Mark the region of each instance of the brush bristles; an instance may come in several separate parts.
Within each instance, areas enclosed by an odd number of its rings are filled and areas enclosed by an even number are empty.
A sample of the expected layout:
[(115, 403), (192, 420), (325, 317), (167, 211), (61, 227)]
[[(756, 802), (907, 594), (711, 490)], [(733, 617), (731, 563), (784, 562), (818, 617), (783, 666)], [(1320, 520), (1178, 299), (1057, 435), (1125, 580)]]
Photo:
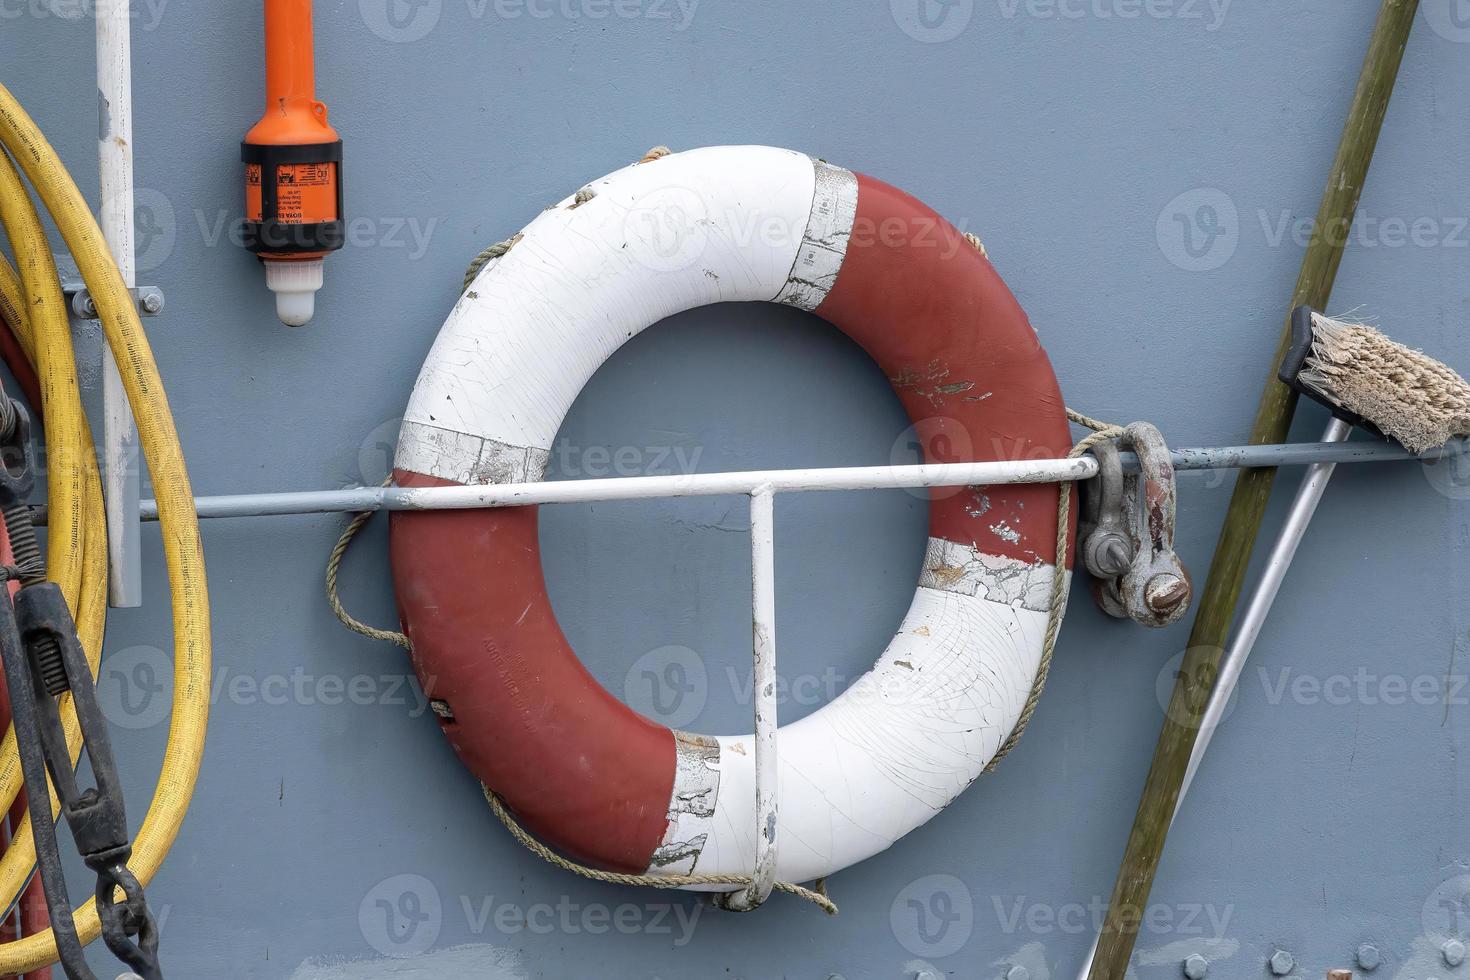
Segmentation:
[(1436, 359), (1392, 341), (1372, 327), (1313, 314), (1313, 346), (1299, 379), (1333, 403), (1372, 422), (1387, 435), (1416, 453), (1442, 445), (1455, 436), (1470, 435), (1470, 386), (1460, 375)]

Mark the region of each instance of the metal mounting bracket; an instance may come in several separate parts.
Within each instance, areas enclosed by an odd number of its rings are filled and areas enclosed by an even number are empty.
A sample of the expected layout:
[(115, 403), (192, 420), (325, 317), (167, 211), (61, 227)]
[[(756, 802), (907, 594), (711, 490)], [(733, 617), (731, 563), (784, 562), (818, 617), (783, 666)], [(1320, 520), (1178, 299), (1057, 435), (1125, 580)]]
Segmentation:
[[(82, 282), (65, 281), (62, 285), (63, 291), (69, 298), (72, 310), (79, 318), (90, 320), (98, 320), (98, 312), (93, 297)], [(142, 317), (157, 316), (163, 312), (166, 304), (166, 299), (161, 288), (154, 286), (140, 286), (129, 291)]]

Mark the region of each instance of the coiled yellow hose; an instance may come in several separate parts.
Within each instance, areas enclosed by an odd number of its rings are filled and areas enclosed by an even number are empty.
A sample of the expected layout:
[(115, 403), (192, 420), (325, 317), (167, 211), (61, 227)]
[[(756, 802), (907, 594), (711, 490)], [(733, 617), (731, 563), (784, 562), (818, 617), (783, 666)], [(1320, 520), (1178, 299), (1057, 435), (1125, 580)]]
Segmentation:
[[(204, 563), (191, 487), (161, 381), (131, 297), (84, 198), (33, 121), (6, 88), (0, 84), (0, 143), (15, 161), (0, 152), (0, 223), (10, 240), (18, 271), (0, 260), (0, 307), (35, 362), (42, 388), (47, 445), (49, 522), (48, 565), (50, 578), (60, 584), (77, 617), (80, 634), (95, 672), (105, 622), (106, 536), (95, 453), (80, 398), (64, 300), (43, 228), (15, 165), (28, 177), (77, 263), (95, 303), (137, 421), (143, 456), (152, 475), (173, 602), (175, 669), (172, 719), (164, 760), (153, 802), (136, 836), (130, 868), (144, 884), (151, 880), (177, 835), (197, 780), (207, 726), (210, 671), (209, 611)], [(0, 945), (0, 975), (22, 974), (57, 961), (55, 940), (49, 931)], [(0, 863), (0, 898), (7, 906), (22, 890), (36, 858), (28, 821), (22, 824)], [(23, 784), (13, 728), (0, 743), (0, 800), (13, 801)], [(77, 928), (83, 942), (91, 942), (101, 931), (93, 901), (77, 909)], [(78, 749), (75, 717), (68, 702), (62, 711), (74, 757)]]

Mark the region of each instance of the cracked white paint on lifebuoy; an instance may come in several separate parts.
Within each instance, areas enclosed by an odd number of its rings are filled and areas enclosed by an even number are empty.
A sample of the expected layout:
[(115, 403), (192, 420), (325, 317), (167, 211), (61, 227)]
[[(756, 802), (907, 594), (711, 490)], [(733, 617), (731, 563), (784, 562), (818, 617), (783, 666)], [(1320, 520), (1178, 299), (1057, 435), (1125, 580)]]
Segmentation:
[(421, 422), (410, 424), (405, 422), (400, 431), (398, 449), (400, 455), (440, 459), (443, 463), (438, 476), (463, 484), (494, 484), (536, 482), (544, 477), (550, 458), (550, 450), (538, 447), (515, 446)]
[(858, 191), (857, 179), (853, 173), (822, 161), (815, 161), (814, 199), (798, 252), (786, 285), (776, 298), (777, 302), (811, 311), (818, 307), (833, 287), (844, 260), (855, 220)]
[[(676, 764), (675, 787), (670, 800), (670, 814), (685, 813), (700, 819), (713, 819), (720, 781), (720, 746), (716, 738), (676, 731)], [(652, 868), (670, 874), (690, 874), (708, 836), (697, 832), (690, 838), (678, 838), (673, 832), (675, 825), (671, 819), (669, 833), (653, 855)]]
[(938, 538), (931, 538), (926, 552), (920, 582), (921, 586), (966, 594), (1043, 613), (1050, 609), (1054, 566), (1040, 562), (1029, 563), (1013, 558), (987, 554), (972, 546), (963, 545)]

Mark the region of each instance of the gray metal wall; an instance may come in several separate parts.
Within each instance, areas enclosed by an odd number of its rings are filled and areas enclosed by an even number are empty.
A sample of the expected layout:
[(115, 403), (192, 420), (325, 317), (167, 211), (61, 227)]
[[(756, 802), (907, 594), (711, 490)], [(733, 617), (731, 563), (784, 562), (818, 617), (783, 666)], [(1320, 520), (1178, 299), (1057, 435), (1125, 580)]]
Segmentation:
[[(906, 187), (982, 238), (1044, 337), (1072, 406), (1108, 420), (1154, 419), (1178, 446), (1242, 442), (1302, 250), (1298, 223), (1313, 215), (1377, 5), (1367, 0), (876, 0), (821, 4), (743, 0), (318, 0), (320, 92), (346, 138), (354, 247), (331, 259), (316, 323), (294, 332), (277, 324), (258, 269), (229, 239), (241, 207), (236, 142), (261, 111), (260, 4), (136, 0), (136, 92), (143, 279), (168, 291), (168, 313), (149, 325), (200, 493), (328, 488), (380, 478), (409, 389), (470, 256), (585, 181), (633, 160), (650, 146), (758, 142), (802, 149)], [(340, 521), (302, 518), (214, 523), (205, 530), (215, 615), (216, 697), (205, 771), (185, 830), (150, 894), (164, 915), (165, 962), (172, 977), (810, 978), (999, 977), (1070, 980), (1111, 886), (1187, 626), (1153, 634), (1105, 620), (1078, 589), (1046, 698), (1021, 748), (922, 831), (829, 883), (843, 911), (834, 921), (787, 898), (747, 917), (704, 910), (694, 899), (583, 882), (545, 866), (502, 832), (411, 689), (402, 653), (339, 629), (321, 596), (321, 568)], [(1262, 977), (1273, 949), (1291, 950), (1303, 977), (1350, 965), (1361, 943), (1377, 947), (1380, 978), (1453, 977), (1439, 946), (1469, 922), (1470, 838), (1466, 819), (1470, 480), (1409, 465), (1345, 471), (1329, 493), (1166, 854), (1134, 965), (1139, 979), (1173, 977), (1191, 952), (1209, 957), (1211, 978)], [(564, 427), (560, 476), (909, 460), (902, 413), (879, 372), (835, 331), (794, 311), (740, 306), (687, 313), (637, 339), (595, 378)], [(547, 513), (543, 548), (557, 610), (584, 661), (612, 689), (697, 729), (731, 733), (748, 727), (748, 547), (739, 499), (567, 507)], [(1333, 307), (1372, 311), (1396, 337), (1470, 369), (1470, 17), (1463, 0), (1425, 0)], [(783, 499), (778, 503), (781, 670), (790, 687), (784, 717), (804, 715), (870, 663), (907, 605), (925, 534), (923, 501), (902, 492)], [(96, 184), (92, 24), (54, 15), (44, 0), (0, 0), (0, 75), (42, 123), (85, 188)], [(103, 683), (136, 818), (144, 812), (164, 740), (169, 619), (157, 529), (146, 530), (147, 606), (112, 615)], [(1229, 489), (1223, 479), (1193, 476), (1183, 482), (1181, 547), (1202, 581)], [(382, 526), (368, 534), (344, 581), (351, 605), (368, 619), (393, 620)], [(674, 662), (688, 668), (678, 689), (650, 687)], [(1295, 435), (1313, 438), (1323, 413), (1306, 406)]]

